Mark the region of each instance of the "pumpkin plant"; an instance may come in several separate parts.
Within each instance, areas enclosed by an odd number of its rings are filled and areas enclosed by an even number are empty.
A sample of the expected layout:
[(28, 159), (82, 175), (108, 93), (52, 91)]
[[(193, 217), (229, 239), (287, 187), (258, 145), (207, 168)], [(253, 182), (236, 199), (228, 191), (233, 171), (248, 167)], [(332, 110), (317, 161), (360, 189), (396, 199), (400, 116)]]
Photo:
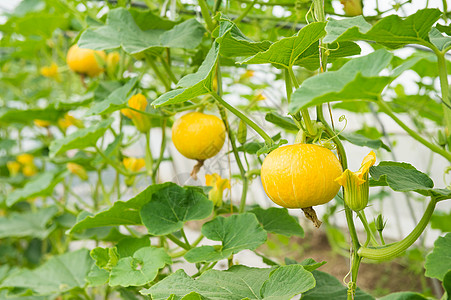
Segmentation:
[[(130, 1), (24, 0), (4, 14), (0, 28), (0, 298), (49, 299), (289, 299), (301, 294), (301, 299), (447, 299), (451, 294), (451, 259), (449, 166), (451, 161), (451, 107), (448, 76), (451, 43), (448, 7), (445, 0), (438, 9), (429, 4), (409, 13), (410, 0), (386, 7), (377, 1), (302, 1)], [(359, 289), (362, 262), (376, 263), (403, 257), (415, 246), (422, 283), (431, 278), (435, 289), (378, 293)], [(296, 260), (288, 253), (265, 252), (275, 237), (297, 246), (301, 256), (305, 252), (304, 233), (324, 230), (334, 250), (348, 259), (349, 274), (338, 279), (324, 271), (326, 262), (306, 257)], [(398, 126), (413, 145), (409, 151), (429, 158), (429, 167), (414, 168), (407, 155), (396, 157), (397, 145), (407, 142), (385, 130), (387, 120)], [(402, 238), (394, 239), (389, 231), (402, 215), (387, 208), (401, 194), (414, 225)], [(426, 242), (423, 234), (433, 228), (440, 232), (434, 244)], [(189, 164), (196, 159), (191, 178), (182, 178), (186, 171), (180, 160)], [(313, 223), (294, 217), (301, 210)], [(261, 259), (260, 265), (253, 264), (249, 257)], [(421, 202), (425, 209), (413, 209)]]

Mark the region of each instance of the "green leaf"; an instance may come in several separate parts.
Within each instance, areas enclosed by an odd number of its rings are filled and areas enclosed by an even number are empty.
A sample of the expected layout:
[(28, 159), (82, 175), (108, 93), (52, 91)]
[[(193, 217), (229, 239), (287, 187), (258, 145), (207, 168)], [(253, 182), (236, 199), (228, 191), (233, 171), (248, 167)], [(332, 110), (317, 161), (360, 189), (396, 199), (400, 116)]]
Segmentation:
[(316, 76), (306, 79), (298, 89), (293, 93), (289, 109), (290, 113), (294, 114), (300, 110), (312, 106), (333, 101), (349, 101), (365, 99), (366, 100), (377, 100), (385, 86), (392, 81), (392, 77), (378, 76), (381, 71), (388, 65), (393, 55), (384, 49), (380, 49), (366, 56), (355, 58), (348, 62), (339, 70), (322, 73)]
[(87, 147), (91, 147), (96, 145), (97, 140), (104, 135), (106, 131), (112, 123), (114, 119), (110, 118), (98, 123), (90, 127), (81, 129), (63, 138), (52, 141), (49, 147), (49, 156), (52, 157), (65, 152), (72, 149), (83, 149)]
[(218, 36), (215, 41), (220, 45), (220, 55), (227, 57), (246, 57), (254, 55), (259, 52), (265, 51), (270, 47), (271, 43), (270, 41), (255, 42), (245, 36), (235, 24), (224, 16), (221, 16), (219, 20), (220, 24), (218, 28)]
[(434, 243), (434, 247), (432, 252), (426, 256), (425, 267), (426, 271), (425, 276), (439, 279), (439, 280), (443, 281), (445, 274), (451, 270), (451, 233), (447, 233), (446, 235), (437, 239)]
[[(326, 299), (343, 300), (347, 300), (347, 287), (343, 286), (341, 282), (333, 276), (323, 272), (315, 270), (312, 273), (316, 281), (316, 286), (302, 295), (302, 300), (322, 300)], [(368, 294), (357, 288), (354, 300), (374, 300), (375, 298)]]
[(213, 89), (212, 83), (213, 85), (214, 72), (218, 58), (219, 50), (219, 44), (214, 43), (202, 64), (199, 68), (196, 73), (186, 75), (178, 82), (177, 86), (181, 87), (181, 88), (167, 92), (152, 102), (152, 106), (158, 107), (171, 104), (182, 103), (187, 101), (195, 97), (211, 92)]
[(10, 124), (17, 123), (21, 124), (32, 125), (34, 120), (38, 119), (52, 122), (56, 123), (59, 118), (66, 112), (57, 110), (52, 107), (48, 107), (44, 109), (34, 109), (22, 110), (16, 109), (2, 110), (2, 113), (0, 115), (0, 124)]
[(295, 123), (291, 118), (282, 116), (274, 112), (270, 112), (265, 115), (265, 120), (278, 126), (286, 130), (293, 131), (297, 132), (299, 129)]
[(449, 213), (446, 213), (441, 211), (435, 210), (431, 218), (431, 228), (440, 230), (442, 232), (451, 232), (451, 221), (450, 223), (451, 217), (451, 209)]
[(133, 256), (134, 253), (138, 250), (144, 247), (149, 247), (150, 245), (150, 239), (146, 236), (144, 236), (140, 238), (128, 237), (121, 239), (116, 246), (117, 250), (118, 253), (121, 258), (129, 256)]
[(315, 22), (303, 27), (295, 36), (284, 38), (272, 44), (269, 49), (263, 52), (260, 52), (240, 63), (243, 64), (261, 64), (270, 63), (287, 68), (293, 66), (300, 55), (326, 34), (324, 29), (326, 24), (321, 22)]
[(251, 213), (255, 214), (258, 220), (265, 230), (272, 233), (280, 234), (291, 237), (291, 236), (295, 235), (300, 237), (304, 237), (304, 232), (298, 221), (293, 216), (289, 215), (287, 208), (276, 208), (274, 207), (266, 209), (267, 210), (257, 207), (250, 211)]
[(107, 270), (99, 268), (97, 265), (93, 264), (90, 271), (89, 272), (85, 278), (88, 284), (88, 286), (99, 286), (103, 285), (107, 283), (109, 279), (109, 273)]
[(49, 171), (38, 175), (25, 184), (23, 188), (15, 190), (8, 195), (6, 199), (6, 205), (11, 206), (16, 203), (20, 201), (39, 196), (44, 196), (51, 195), (56, 184), (58, 184), (64, 177), (66, 173), (62, 173), (58, 171)]
[(388, 295), (381, 298), (379, 299), (382, 300), (425, 300), (429, 299), (427, 298), (422, 295), (418, 293), (410, 292), (396, 292), (398, 293), (393, 293)]
[(96, 247), (90, 251), (90, 256), (95, 260), (95, 264), (100, 268), (107, 269), (105, 270), (109, 270), (118, 263), (119, 255), (116, 248), (108, 248)]
[(168, 30), (174, 27), (178, 22), (171, 21), (165, 18), (163, 18), (154, 13), (150, 10), (144, 10), (141, 8), (131, 8), (127, 11), (129, 11), (137, 25), (139, 26), (141, 30), (146, 31), (151, 29), (155, 29)]
[(214, 246), (203, 246), (192, 249), (185, 254), (185, 259), (189, 262), (211, 262), (226, 258), (245, 249), (255, 250), (259, 246), (265, 242), (267, 238), (267, 234), (261, 227), (255, 215), (248, 213), (237, 215), (233, 215), (227, 218), (220, 216), (204, 224), (201, 231), (204, 236), (209, 239), (222, 242), (222, 246), (218, 247)]
[(234, 265), (226, 271), (209, 270), (204, 273), (195, 280), (188, 276), (183, 270), (179, 270), (164, 279), (148, 289), (141, 290), (140, 293), (144, 295), (150, 295), (153, 300), (166, 300), (169, 296), (174, 295), (180, 298), (194, 291), (208, 299), (238, 300), (246, 298), (251, 299), (261, 299), (260, 294), (260, 290), (264, 282), (269, 278), (272, 268), (254, 268), (238, 265)]
[(168, 182), (163, 184), (151, 185), (131, 199), (127, 201), (116, 201), (111, 208), (108, 209), (93, 216), (86, 216), (77, 222), (71, 230), (71, 233), (78, 232), (85, 229), (106, 226), (129, 225), (142, 225), (140, 214), (139, 212), (144, 205), (152, 199), (152, 195), (157, 192), (168, 187), (175, 186), (177, 184)]
[(78, 47), (99, 50), (113, 49), (121, 47), (129, 54), (134, 54), (139, 53), (151, 48), (168, 47), (191, 49), (196, 48), (201, 41), (205, 30), (195, 19), (190, 19), (176, 26), (170, 30), (166, 31), (159, 29), (151, 29), (144, 31), (137, 25), (130, 12), (123, 8), (117, 8), (110, 11), (107, 16), (106, 25), (93, 29), (89, 29), (83, 32), (78, 43)]
[(307, 271), (300, 265), (291, 265), (287, 266), (282, 266), (273, 271), (270, 275), (270, 277), (263, 285), (260, 291), (261, 296), (266, 300), (277, 300), (292, 299), (296, 295), (303, 293), (315, 287), (316, 282), (312, 273)]
[(442, 283), (444, 288), (448, 296), (448, 298), (451, 294), (451, 271), (448, 271), (445, 275)]
[(285, 258), (285, 264), (287, 265), (298, 264), (303, 266), (305, 270), (311, 272), (316, 269), (327, 263), (326, 261), (318, 262), (317, 262), (312, 258), (308, 258), (299, 263), (297, 261), (287, 258)]
[(59, 294), (77, 288), (82, 288), (86, 285), (85, 278), (91, 269), (93, 262), (87, 249), (82, 249), (51, 257), (47, 262), (35, 269), (31, 270), (23, 269), (18, 272), (13, 274), (4, 280), (0, 286), (2, 288), (21, 288), (30, 289), (39, 295)]
[(183, 300), (200, 300), (205, 299), (202, 296), (195, 292), (192, 292), (186, 295), (182, 298), (180, 299)]
[(365, 146), (376, 150), (382, 148), (390, 152), (391, 151), (389, 147), (383, 143), (380, 139), (371, 139), (357, 133), (340, 133), (340, 138), (344, 139), (353, 144), (359, 146)]
[(411, 165), (407, 163), (385, 161), (376, 166), (372, 166), (370, 169), (370, 173), (372, 177), (370, 184), (372, 186), (389, 186), (392, 190), (402, 192), (414, 191), (426, 196), (433, 196), (440, 200), (451, 198), (451, 190), (443, 189), (433, 189), (434, 184), (431, 178), (427, 175), (417, 170)]
[(130, 93), (135, 86), (137, 82), (138, 77), (133, 77), (135, 78), (129, 80), (126, 84), (121, 87), (116, 89), (104, 100), (100, 102), (96, 102), (85, 114), (87, 116), (99, 114), (108, 114), (127, 106), (127, 102), (130, 97)]
[(35, 36), (44, 39), (52, 38), (51, 37), (53, 33), (57, 28), (61, 28), (63, 31), (67, 26), (67, 20), (66, 16), (53, 14), (39, 12), (37, 13), (30, 13), (23, 17), (18, 19), (14, 24), (14, 30), (16, 34), (20, 34), (26, 36)]
[(160, 236), (170, 234), (183, 228), (184, 223), (191, 220), (200, 220), (209, 216), (213, 209), (213, 204), (203, 193), (193, 189), (185, 189), (177, 185), (172, 185), (160, 190), (152, 195), (151, 200), (141, 208), (140, 213), (141, 219), (150, 234)]
[(391, 15), (384, 18), (371, 27), (361, 16), (352, 18), (348, 18), (340, 20), (333, 20), (329, 21), (326, 27), (327, 34), (324, 40), (325, 43), (360, 40), (367, 40), (374, 41), (390, 48), (398, 48), (407, 44), (419, 44), (428, 47), (432, 47), (428, 35), (433, 25), (440, 17), (442, 13), (437, 9), (422, 9), (404, 19), (396, 15)]
[(57, 214), (58, 210), (56, 206), (48, 206), (50, 207), (42, 208), (35, 212), (28, 212), (20, 213), (12, 212), (8, 217), (0, 217), (0, 238), (13, 237), (33, 237), (42, 239), (46, 238), (51, 231), (56, 227), (54, 226), (49, 226), (49, 221)]
[(436, 28), (432, 28), (430, 32), (429, 33), (429, 38), (431, 42), (438, 50), (443, 51), (449, 50), (451, 46), (451, 37), (445, 36), (443, 36), (441, 32)]
[(128, 257), (122, 258), (118, 261), (117, 265), (112, 268), (110, 275), (109, 286), (115, 286), (119, 285), (124, 287), (131, 286), (138, 286), (146, 284), (152, 281), (157, 276), (159, 269), (163, 268), (167, 264), (172, 264), (172, 261), (170, 257), (163, 248), (145, 247), (136, 251), (133, 255), (133, 257)]

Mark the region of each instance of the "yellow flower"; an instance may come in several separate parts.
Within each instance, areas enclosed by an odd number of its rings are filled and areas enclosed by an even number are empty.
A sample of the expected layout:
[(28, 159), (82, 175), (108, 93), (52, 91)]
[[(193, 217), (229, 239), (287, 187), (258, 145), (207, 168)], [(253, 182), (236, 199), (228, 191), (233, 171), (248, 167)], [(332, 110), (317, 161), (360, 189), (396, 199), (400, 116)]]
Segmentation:
[[(145, 133), (149, 130), (151, 125), (148, 116), (133, 110), (127, 108), (121, 109), (121, 113), (130, 119), (131, 119), (136, 128), (141, 132)], [(141, 94), (137, 94), (133, 96), (128, 100), (128, 106), (136, 110), (145, 111), (148, 103), (145, 96)]]
[(262, 93), (258, 93), (254, 98), (255, 101), (261, 101), (266, 99), (266, 98)]
[(130, 171), (133, 172), (137, 172), (142, 169), (145, 165), (145, 161), (143, 158), (139, 158), (130, 157), (126, 158), (123, 158), (123, 163), (125, 168)]
[(363, 0), (340, 0), (340, 1), (343, 6), (344, 11), (346, 16), (355, 16), (362, 15), (363, 8), (362, 1)]
[(34, 122), (35, 125), (39, 127), (48, 127), (52, 124), (48, 121), (44, 120), (35, 119)]
[(42, 67), (40, 70), (40, 74), (46, 77), (51, 78), (52, 78), (59, 81), (60, 79), (58, 71), (58, 67), (56, 63), (52, 62), (53, 63), (49, 66)]
[(107, 71), (109, 74), (113, 74), (115, 72), (119, 62), (120, 58), (120, 54), (117, 52), (112, 52), (108, 54), (107, 53), (106, 62), (106, 67)]
[(29, 177), (34, 176), (37, 172), (38, 171), (35, 165), (33, 164), (29, 164), (31, 165), (26, 165), (22, 168), (22, 172), (25, 176)]
[(367, 206), (369, 193), (369, 188), (368, 177), (369, 169), (376, 161), (376, 155), (372, 150), (363, 160), (360, 168), (357, 172), (353, 172), (348, 169), (345, 170), (335, 181), (344, 187), (344, 201), (351, 209), (355, 211), (359, 211), (363, 209)]
[(246, 70), (245, 73), (243, 73), (240, 77), (240, 81), (245, 79), (249, 79), (249, 78), (253, 77), (254, 73), (254, 71), (252, 70)]
[(21, 164), (15, 161), (8, 161), (6, 165), (10, 175), (12, 177), (16, 176), (19, 172), (21, 167)]
[(83, 128), (84, 126), (82, 121), (68, 114), (65, 114), (64, 117), (59, 119), (58, 122), (58, 126), (59, 126), (61, 130), (65, 132), (67, 129), (68, 128), (73, 125), (79, 128)]
[(223, 197), (223, 192), (225, 188), (231, 189), (230, 182), (228, 179), (225, 179), (221, 178), (219, 174), (215, 173), (213, 174), (209, 174), (205, 175), (206, 181), (206, 185), (209, 186), (213, 187), (209, 192), (209, 199), (213, 202), (215, 206), (220, 206), (222, 205)]
[(85, 180), (89, 179), (86, 171), (81, 165), (75, 163), (69, 162), (67, 165), (68, 170), (73, 174), (77, 175), (80, 179)]
[(25, 153), (17, 156), (16, 159), (20, 164), (25, 165), (31, 165), (33, 164), (34, 156), (30, 154), (26, 153)]

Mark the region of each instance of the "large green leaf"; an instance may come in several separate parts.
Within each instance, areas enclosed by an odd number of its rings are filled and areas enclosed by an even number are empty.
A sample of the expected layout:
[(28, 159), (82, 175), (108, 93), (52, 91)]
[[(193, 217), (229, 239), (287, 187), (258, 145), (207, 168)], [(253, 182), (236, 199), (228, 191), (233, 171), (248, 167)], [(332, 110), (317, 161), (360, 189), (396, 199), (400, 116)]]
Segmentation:
[[(347, 300), (347, 288), (337, 279), (331, 275), (320, 271), (315, 271), (312, 272), (316, 281), (316, 286), (312, 289), (303, 294), (301, 298), (303, 300), (322, 300), (326, 299), (343, 300)], [(368, 294), (357, 288), (354, 300), (374, 300), (375, 298)]]
[(221, 247), (213, 246), (203, 246), (192, 249), (185, 254), (185, 259), (190, 262), (211, 262), (226, 258), (233, 254), (237, 253), (242, 250), (247, 249), (254, 250), (266, 241), (267, 235), (260, 225), (255, 215), (248, 213), (237, 215), (233, 215), (227, 218), (220, 216), (211, 221), (204, 224), (201, 231), (203, 235), (209, 239), (222, 242)]
[(95, 146), (98, 139), (104, 135), (106, 131), (112, 123), (114, 119), (110, 118), (98, 123), (90, 127), (81, 129), (63, 138), (52, 141), (49, 147), (49, 156), (52, 157), (65, 152), (72, 149), (83, 149), (87, 147), (91, 147)]
[(422, 295), (418, 293), (410, 292), (396, 292), (398, 293), (393, 293), (388, 295), (378, 299), (382, 300), (425, 300), (429, 299), (427, 298)]
[(443, 280), (442, 284), (445, 291), (448, 297), (448, 299), (451, 295), (451, 270), (447, 272), (444, 277)]
[[(142, 223), (140, 213), (141, 208), (152, 199), (153, 194), (158, 192), (163, 189), (178, 185), (169, 182), (163, 184), (151, 185), (131, 199), (127, 201), (116, 201), (112, 207), (93, 216), (86, 216), (77, 222), (71, 230), (71, 233), (78, 232), (85, 229), (106, 226), (129, 225), (141, 225)], [(187, 187), (184, 189), (196, 189), (193, 187)]]
[(442, 211), (435, 210), (431, 218), (430, 223), (432, 229), (437, 229), (441, 231), (442, 232), (451, 232), (451, 221), (450, 223), (451, 217), (451, 209), (449, 213), (446, 213)]
[(193, 98), (213, 91), (213, 81), (216, 64), (218, 59), (219, 47), (218, 43), (214, 43), (211, 48), (202, 64), (199, 68), (196, 73), (186, 75), (178, 82), (177, 86), (181, 87), (181, 88), (167, 92), (152, 102), (152, 106), (158, 107), (171, 104), (181, 103), (189, 100)]
[(209, 216), (213, 209), (213, 202), (208, 199), (203, 193), (193, 189), (185, 189), (177, 185), (171, 185), (153, 194), (151, 200), (141, 207), (140, 214), (142, 222), (146, 227), (149, 233), (153, 235), (164, 235), (172, 233), (181, 229), (185, 222), (192, 220), (200, 220)]
[(59, 111), (52, 107), (48, 107), (44, 109), (35, 109), (21, 110), (17, 109), (3, 110), (0, 111), (0, 124), (9, 124), (14, 123), (25, 124), (29, 125), (33, 123), (33, 120), (39, 119), (40, 120), (44, 120), (56, 123), (58, 119), (64, 115), (65, 111)]
[(298, 221), (293, 216), (289, 215), (287, 208), (276, 208), (274, 207), (266, 209), (266, 210), (259, 207), (249, 211), (254, 214), (255, 214), (258, 220), (266, 231), (287, 236), (297, 235), (296, 236), (304, 237), (304, 232)]
[(58, 210), (56, 206), (48, 206), (50, 207), (43, 208), (35, 212), (13, 213), (6, 217), (0, 217), (0, 238), (11, 237), (34, 237), (42, 239), (48, 236), (48, 235), (56, 226), (49, 226), (49, 221), (57, 214)]
[(287, 68), (293, 66), (299, 56), (307, 50), (312, 45), (325, 35), (324, 27), (327, 24), (319, 22), (315, 22), (303, 27), (295, 36), (284, 38), (272, 44), (269, 49), (263, 52), (260, 52), (242, 62), (246, 64), (261, 64), (270, 63)]
[(93, 263), (88, 250), (84, 249), (79, 250), (52, 257), (45, 263), (39, 267), (33, 270), (24, 269), (18, 272), (13, 274), (5, 279), (0, 286), (2, 288), (22, 288), (29, 289), (40, 295), (59, 294), (77, 288), (82, 288), (86, 285), (85, 278), (90, 270)]
[(144, 31), (137, 25), (130, 12), (123, 8), (117, 8), (110, 11), (107, 16), (106, 25), (93, 29), (88, 29), (82, 34), (78, 43), (79, 47), (98, 50), (113, 49), (121, 47), (128, 53), (133, 54), (139, 53), (150, 48), (169, 47), (192, 49), (197, 47), (201, 41), (204, 33), (204, 28), (194, 19), (190, 19), (178, 25), (167, 31), (159, 29), (151, 29)]
[(355, 58), (350, 61), (337, 71), (326, 72), (307, 79), (302, 84), (293, 94), (289, 108), (290, 113), (296, 113), (301, 109), (331, 101), (349, 101), (365, 99), (366, 100), (377, 100), (379, 96), (387, 84), (391, 82), (394, 78), (378, 75), (389, 63), (393, 55), (386, 50), (380, 49), (366, 56)]
[(430, 32), (429, 33), (429, 38), (432, 44), (437, 47), (438, 50), (446, 52), (451, 48), (451, 37), (442, 35), (442, 33), (436, 28), (432, 28)]
[(432, 252), (426, 256), (425, 267), (426, 270), (425, 275), (428, 277), (437, 278), (442, 281), (443, 281), (445, 274), (451, 270), (451, 233), (447, 233), (446, 235), (437, 239), (434, 244), (434, 248)]
[(220, 25), (218, 28), (218, 37), (216, 41), (220, 46), (220, 54), (226, 57), (246, 57), (254, 55), (259, 52), (263, 52), (269, 48), (272, 42), (267, 41), (259, 42), (255, 42), (251, 40), (243, 34), (235, 24), (225, 17), (221, 16), (219, 20), (220, 20)]
[(133, 255), (133, 257), (129, 257), (121, 258), (115, 266), (111, 270), (109, 282), (110, 287), (119, 285), (124, 287), (131, 286), (138, 286), (146, 284), (152, 281), (157, 276), (159, 269), (163, 268), (167, 264), (172, 264), (172, 261), (170, 257), (163, 248), (145, 247), (136, 251)]
[(440, 200), (451, 198), (451, 190), (443, 189), (433, 189), (434, 184), (431, 178), (427, 175), (417, 170), (411, 165), (407, 163), (385, 161), (376, 166), (370, 167), (370, 173), (372, 177), (370, 184), (372, 186), (388, 186), (395, 191), (403, 192), (414, 191), (426, 196), (433, 196)]
[(339, 137), (355, 145), (361, 146), (365, 146), (376, 150), (382, 148), (390, 152), (391, 151), (389, 147), (383, 143), (380, 139), (371, 139), (360, 134), (356, 133), (340, 133)]
[(56, 171), (49, 171), (38, 175), (25, 184), (23, 188), (15, 190), (8, 195), (6, 199), (6, 205), (11, 206), (16, 203), (27, 199), (32, 198), (39, 196), (46, 196), (51, 195), (56, 184), (58, 184), (64, 177), (67, 174)]
[(131, 92), (137, 82), (138, 77), (129, 80), (126, 84), (121, 87), (116, 89), (110, 94), (108, 96), (105, 100), (95, 103), (86, 113), (86, 115), (104, 114), (108, 114), (117, 110), (125, 107), (128, 100)]
[(330, 20), (326, 27), (327, 34), (324, 40), (325, 43), (360, 40), (370, 40), (391, 48), (398, 48), (407, 44), (418, 44), (430, 47), (432, 46), (428, 35), (433, 25), (440, 17), (442, 13), (437, 9), (422, 9), (404, 19), (396, 15), (391, 15), (384, 18), (371, 27), (361, 16), (352, 18), (348, 18), (340, 20)]

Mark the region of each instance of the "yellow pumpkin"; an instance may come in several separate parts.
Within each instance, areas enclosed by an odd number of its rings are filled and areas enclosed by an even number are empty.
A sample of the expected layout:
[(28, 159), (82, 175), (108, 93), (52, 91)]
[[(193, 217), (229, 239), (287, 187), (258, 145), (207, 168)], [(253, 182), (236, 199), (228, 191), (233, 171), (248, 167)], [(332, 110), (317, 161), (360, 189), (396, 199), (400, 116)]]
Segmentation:
[(97, 51), (89, 49), (80, 48), (76, 45), (73, 45), (69, 50), (66, 57), (67, 63), (70, 69), (78, 73), (87, 75), (91, 77), (94, 77), (100, 74), (104, 71), (103, 67), (99, 64), (98, 60), (95, 55), (104, 60), (106, 59), (106, 55), (104, 51)]

